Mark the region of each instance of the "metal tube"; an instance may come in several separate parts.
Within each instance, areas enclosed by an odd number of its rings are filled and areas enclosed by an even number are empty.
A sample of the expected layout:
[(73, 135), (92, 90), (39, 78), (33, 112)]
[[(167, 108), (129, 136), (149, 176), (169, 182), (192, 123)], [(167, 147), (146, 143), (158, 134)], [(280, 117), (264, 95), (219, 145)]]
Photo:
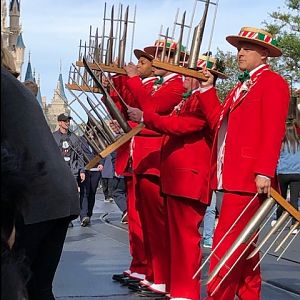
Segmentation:
[(118, 67), (120, 67), (120, 68), (124, 66), (125, 59), (125, 55), (126, 45), (127, 34), (128, 18), (129, 6), (127, 6), (125, 14), (124, 23), (123, 31), (123, 35), (119, 43), (119, 52), (118, 63)]
[(110, 113), (118, 122), (120, 126), (123, 130), (125, 132), (129, 132), (131, 129), (127, 122), (126, 122), (121, 114), (117, 108), (115, 104), (106, 90), (96, 77), (93, 72), (88, 65), (88, 64), (85, 58), (83, 58), (83, 63), (87, 71), (93, 79), (96, 85), (103, 93), (104, 98), (103, 101)]
[(204, 12), (201, 20), (197, 26), (195, 27), (194, 32), (190, 53), (188, 67), (194, 69), (196, 69), (201, 45), (202, 43), (203, 36), (206, 20), (209, 6), (210, 2), (207, 0), (205, 4)]
[(182, 19), (182, 21), (180, 25), (180, 32), (177, 44), (177, 47), (175, 56), (174, 61), (174, 65), (179, 65), (181, 53), (182, 41), (183, 37), (183, 33), (185, 25), (185, 22), (186, 12), (185, 10)]
[(259, 252), (262, 247), (266, 242), (281, 226), (287, 219), (289, 217), (289, 213), (286, 211), (285, 210), (274, 226), (269, 231), (260, 242), (256, 247), (249, 255), (247, 258), (248, 259), (252, 258), (253, 257)]
[(227, 261), (238, 248), (241, 244), (247, 242), (254, 233), (258, 228), (262, 222), (263, 220), (270, 211), (275, 203), (274, 199), (270, 197), (264, 201), (253, 217), (247, 225), (240, 234), (236, 240), (222, 258), (209, 275), (208, 278), (207, 283), (211, 282), (215, 277)]

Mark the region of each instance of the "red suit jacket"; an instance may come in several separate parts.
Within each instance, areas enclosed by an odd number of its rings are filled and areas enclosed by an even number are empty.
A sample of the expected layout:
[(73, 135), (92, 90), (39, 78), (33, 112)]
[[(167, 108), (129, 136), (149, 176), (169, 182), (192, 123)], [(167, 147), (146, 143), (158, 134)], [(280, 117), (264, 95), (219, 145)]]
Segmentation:
[[(165, 81), (162, 85), (158, 87), (156, 91), (152, 89), (150, 93), (148, 88), (144, 86), (140, 78), (136, 76), (137, 77), (128, 78), (127, 83), (128, 88), (133, 95), (134, 102), (130, 106), (141, 108), (139, 109), (155, 112), (161, 115), (167, 115), (171, 113), (174, 107), (180, 102), (184, 91), (182, 77), (174, 73), (172, 77)], [(138, 174), (149, 174), (151, 175), (160, 176), (160, 151), (162, 143), (162, 134), (149, 129), (145, 129), (136, 136), (134, 137), (133, 154), (133, 170)]]
[(261, 72), (254, 84), (233, 103), (232, 101), (235, 88), (226, 98), (222, 108), (220, 104), (214, 88), (200, 94), (199, 101), (211, 127), (216, 127), (217, 132), (213, 144), (211, 168), (211, 188), (216, 189), (217, 187), (216, 165), (217, 159), (217, 138), (220, 127), (224, 118), (229, 112), (227, 133), (225, 149), (222, 181), (223, 179), (223, 189), (231, 191), (256, 193), (255, 176), (259, 174), (274, 178), (282, 141), (285, 131), (285, 123), (287, 115), (289, 103), (289, 89), (285, 80), (279, 74), (270, 71), (267, 66), (265, 71), (258, 70), (250, 78)]
[(168, 116), (161, 116), (156, 113), (144, 111), (144, 122), (147, 127), (158, 131), (164, 134), (163, 144), (161, 152), (161, 180), (162, 192), (169, 195), (184, 197), (200, 201), (206, 204), (209, 203), (208, 191), (209, 163), (211, 153), (212, 139), (212, 132), (209, 128), (201, 110), (197, 97), (198, 92), (194, 92), (187, 100), (182, 100), (182, 106), (179, 110), (175, 110), (173, 114)]
[[(131, 144), (130, 146), (131, 140), (121, 146), (116, 150), (117, 154), (115, 164), (115, 170), (118, 175), (125, 175), (127, 176), (132, 175), (128, 171), (128, 166), (130, 158)], [(133, 106), (135, 105), (134, 99), (133, 95), (127, 86), (127, 80), (130, 79), (126, 76), (114, 76), (113, 79), (114, 85), (120, 95), (128, 105)], [(158, 77), (152, 77), (145, 80), (141, 81), (147, 93), (150, 94), (152, 91), (154, 82)], [(123, 114), (126, 119), (128, 119), (127, 113), (124, 108), (119, 101), (118, 95), (116, 91), (112, 91), (111, 95), (117, 105), (119, 109)], [(133, 127), (137, 126), (137, 123), (129, 121), (129, 125), (133, 128)], [(146, 132), (146, 129), (142, 130)]]

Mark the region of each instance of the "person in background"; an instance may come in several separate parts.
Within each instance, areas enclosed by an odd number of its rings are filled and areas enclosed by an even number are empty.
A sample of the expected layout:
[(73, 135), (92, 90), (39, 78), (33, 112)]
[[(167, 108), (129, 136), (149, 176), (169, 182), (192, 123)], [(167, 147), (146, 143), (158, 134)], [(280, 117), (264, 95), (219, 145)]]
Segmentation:
[[(277, 172), (278, 180), (281, 194), (286, 200), (288, 188), (290, 188), (290, 202), (293, 207), (298, 211), (298, 200), (300, 196), (300, 140), (297, 134), (294, 120), (288, 120), (286, 123), (286, 129), (284, 138), (281, 149), (279, 160), (277, 167)], [(277, 219), (281, 216), (282, 212), (281, 206), (279, 206), (276, 213)], [(292, 234), (297, 234), (299, 229), (294, 229)], [(274, 219), (271, 224), (273, 227), (276, 222)], [(291, 224), (295, 224), (295, 219), (293, 219)]]
[(30, 80), (27, 80), (23, 82), (24, 86), (30, 90), (33, 94), (36, 97), (38, 93), (38, 86), (34, 81)]
[(117, 157), (117, 152), (112, 152), (111, 155), (111, 159), (113, 167), (114, 172), (113, 183), (113, 198), (116, 204), (122, 213), (121, 222), (123, 224), (128, 224), (127, 211), (127, 196), (126, 185), (124, 176), (120, 175), (117, 174), (115, 170), (116, 159)]
[(206, 208), (205, 214), (203, 220), (203, 247), (206, 248), (212, 248), (213, 235), (214, 233), (216, 218), (217, 211), (216, 204), (216, 194), (217, 193), (213, 192), (210, 205)]
[[(70, 131), (70, 120), (73, 118), (63, 112), (57, 117), (58, 125), (59, 127), (57, 131), (53, 132), (53, 136), (62, 155), (64, 160), (69, 167), (74, 177), (78, 184), (78, 191), (80, 191), (79, 184), (83, 182), (85, 179), (84, 160), (81, 147), (81, 143), (79, 137), (74, 133)], [(68, 227), (73, 227), (73, 223), (71, 221)]]
[[(90, 225), (90, 221), (92, 216), (95, 203), (95, 199), (98, 186), (101, 179), (101, 172), (103, 169), (104, 160), (100, 159), (97, 165), (89, 170), (85, 170), (85, 179), (83, 182), (79, 182), (80, 192), (80, 205), (81, 209), (80, 216), (81, 226), (84, 227)], [(90, 130), (86, 130), (86, 136), (82, 136), (80, 139), (82, 152), (84, 156), (86, 165), (91, 159), (93, 159), (97, 153), (91, 143), (94, 141), (96, 142), (95, 136), (95, 132), (91, 129), (92, 123), (89, 119), (87, 124)]]
[[(17, 152), (24, 156), (26, 160), (22, 171), (27, 175), (36, 170), (38, 175), (31, 177), (26, 183), (26, 193), (23, 194), (24, 198), (15, 222), (16, 233), (13, 251), (23, 251), (28, 260), (31, 275), (27, 284), (27, 288), (30, 300), (55, 300), (52, 289), (53, 279), (60, 259), (68, 227), (69, 222), (77, 217), (79, 213), (79, 199), (75, 181), (69, 169), (63, 160), (47, 124), (40, 106), (30, 91), (9, 72), (10, 68), (6, 69), (5, 51), (1, 42), (1, 142), (5, 141)], [(13, 188), (17, 190), (17, 185)]]
[[(210, 189), (222, 191), (223, 196), (218, 225), (215, 231), (213, 241), (213, 249), (214, 253), (210, 261), (210, 273), (237, 238), (263, 202), (270, 194), (271, 185), (275, 186), (276, 167), (284, 134), (290, 96), (287, 82), (278, 74), (270, 70), (267, 64), (267, 57), (279, 57), (283, 52), (276, 46), (277, 42), (271, 34), (263, 30), (250, 27), (243, 27), (238, 35), (228, 36), (227, 41), (237, 48), (237, 60), (239, 68), (243, 72), (239, 77), (239, 81), (227, 96), (222, 107), (217, 96), (216, 90), (213, 86), (213, 75), (205, 69), (204, 73), (209, 79), (205, 82), (201, 82), (201, 89), (198, 100), (204, 114), (211, 128), (216, 128), (211, 160)], [(258, 254), (250, 259), (246, 259), (254, 249), (252, 245), (245, 251), (247, 244), (243, 243), (237, 249), (218, 273), (207, 286), (208, 300), (232, 300), (237, 296), (242, 299), (261, 300), (261, 277), (259, 268), (253, 269), (260, 259)], [(234, 264), (234, 268), (228, 274), (228, 268)], [(231, 226), (238, 219), (234, 229), (230, 230)]]
[(113, 202), (113, 191), (114, 183), (113, 185), (114, 171), (114, 167), (112, 161), (112, 157), (110, 153), (109, 155), (104, 158), (103, 161), (102, 178), (101, 178), (103, 194), (104, 194), (104, 201), (105, 203), (109, 203)]

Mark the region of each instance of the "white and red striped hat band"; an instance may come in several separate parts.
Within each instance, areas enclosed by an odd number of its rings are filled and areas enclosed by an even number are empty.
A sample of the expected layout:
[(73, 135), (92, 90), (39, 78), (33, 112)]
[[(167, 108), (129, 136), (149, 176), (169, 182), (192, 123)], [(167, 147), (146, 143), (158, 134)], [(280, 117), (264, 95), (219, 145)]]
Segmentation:
[(251, 27), (243, 27), (237, 36), (230, 36), (226, 37), (226, 40), (231, 44), (236, 47), (238, 46), (241, 41), (253, 43), (257, 44), (269, 50), (269, 56), (272, 57), (276, 57), (282, 55), (282, 51), (278, 48), (278, 44), (276, 39), (269, 33), (261, 29), (259, 29)]

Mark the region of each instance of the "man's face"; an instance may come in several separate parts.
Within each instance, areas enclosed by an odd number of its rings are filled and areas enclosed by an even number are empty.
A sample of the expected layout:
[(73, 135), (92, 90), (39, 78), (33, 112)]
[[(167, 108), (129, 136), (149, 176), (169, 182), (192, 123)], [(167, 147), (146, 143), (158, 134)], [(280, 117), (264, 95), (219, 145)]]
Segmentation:
[(237, 48), (238, 49), (237, 58), (239, 68), (243, 71), (246, 70), (251, 71), (260, 65), (266, 63), (266, 61), (268, 54), (268, 50), (258, 45), (252, 43), (244, 42), (240, 42)]
[(59, 126), (59, 128), (64, 130), (68, 130), (70, 126), (70, 120), (66, 120), (64, 121), (60, 121), (58, 122)]
[(186, 76), (184, 80), (183, 85), (186, 91), (190, 91), (198, 88), (200, 85), (198, 80), (194, 78)]
[(140, 76), (140, 77), (145, 78), (149, 77), (153, 75), (153, 69), (152, 64), (150, 60), (142, 56), (139, 60), (137, 65), (137, 69)]

